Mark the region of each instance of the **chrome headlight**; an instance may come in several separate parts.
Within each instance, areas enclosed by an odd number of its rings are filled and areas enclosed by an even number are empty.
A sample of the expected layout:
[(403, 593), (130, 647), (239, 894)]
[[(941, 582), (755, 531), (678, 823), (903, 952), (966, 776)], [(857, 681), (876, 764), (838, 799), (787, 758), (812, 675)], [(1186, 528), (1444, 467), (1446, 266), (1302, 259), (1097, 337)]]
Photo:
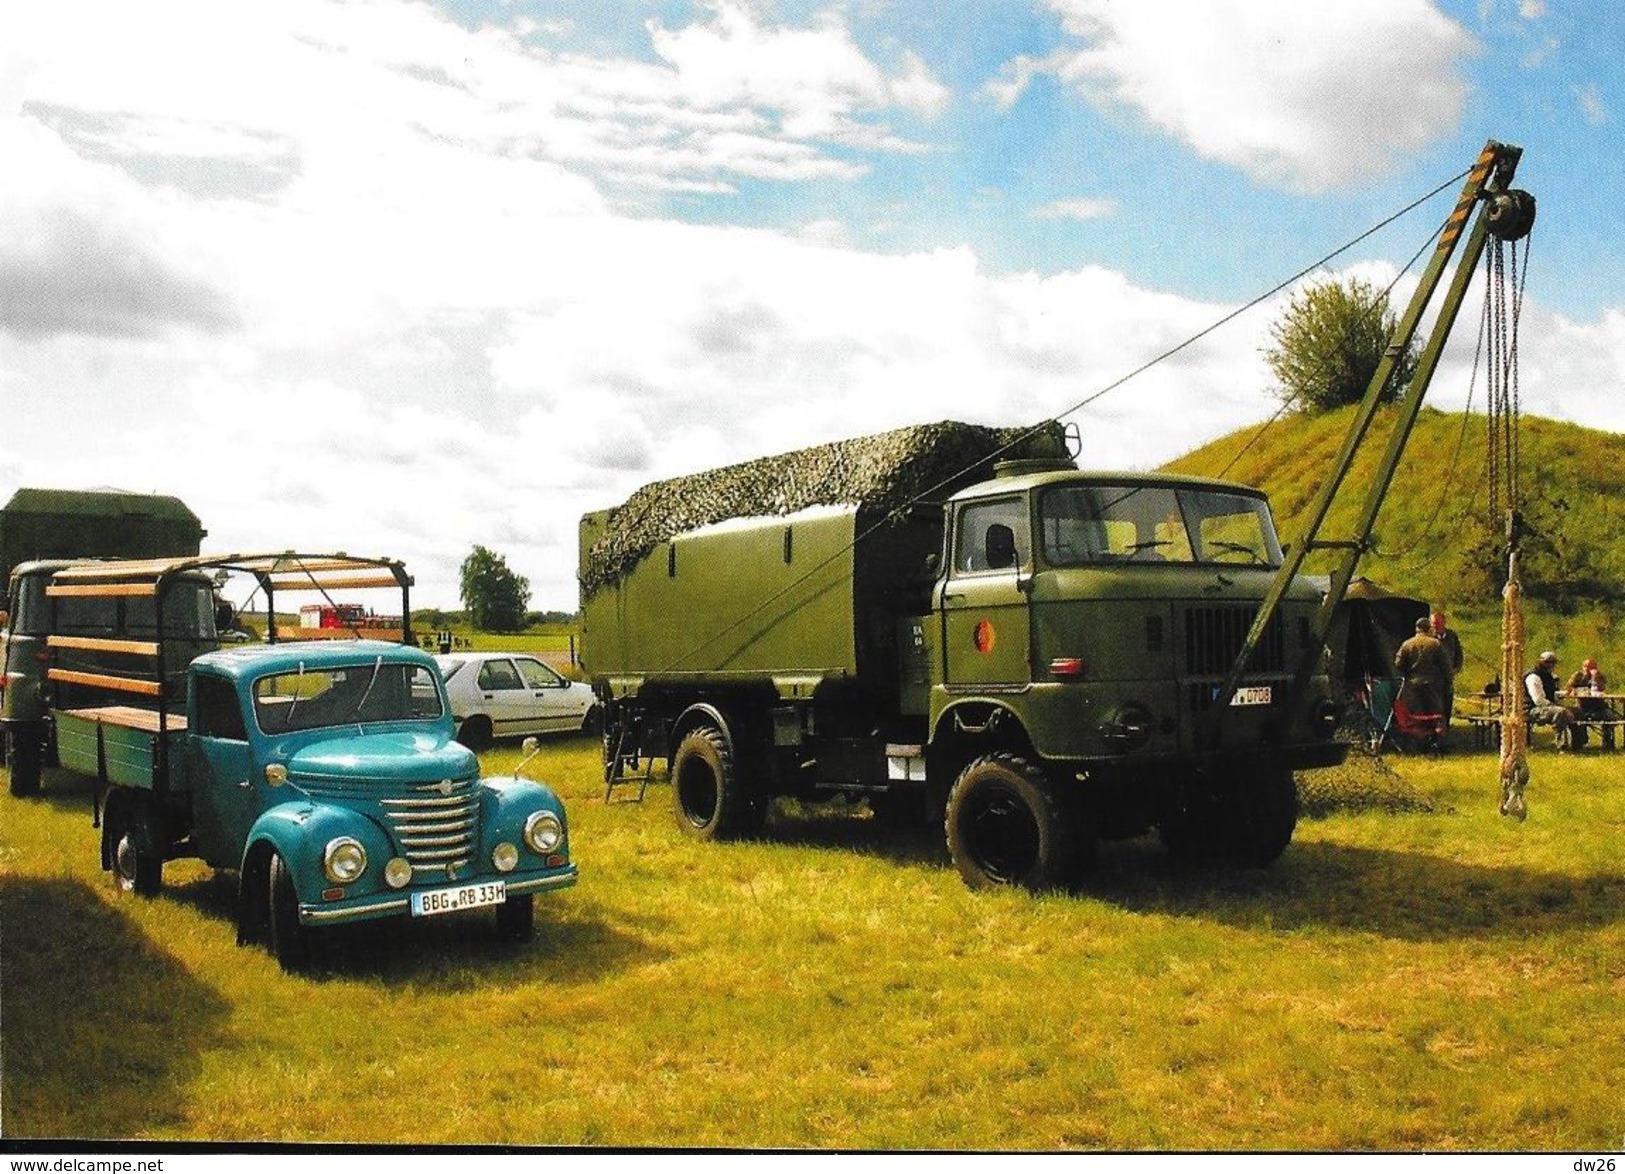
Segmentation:
[(413, 875), (413, 868), (409, 861), (402, 857), (397, 856), (390, 859), (386, 864), (384, 870), (384, 879), (391, 888), (399, 889), (404, 887), (411, 882)]
[(510, 872), (517, 866), (519, 858), (519, 850), (515, 845), (505, 840), (496, 846), (492, 853), (492, 864), (500, 872)]
[(551, 811), (544, 810), (533, 813), (527, 820), (524, 830), (524, 838), (528, 846), (537, 854), (546, 855), (555, 851), (563, 841), (563, 826), (560, 818)]
[(368, 859), (364, 847), (352, 837), (339, 837), (329, 842), (324, 852), (323, 866), (327, 878), (336, 884), (348, 884), (358, 879), (366, 870)]

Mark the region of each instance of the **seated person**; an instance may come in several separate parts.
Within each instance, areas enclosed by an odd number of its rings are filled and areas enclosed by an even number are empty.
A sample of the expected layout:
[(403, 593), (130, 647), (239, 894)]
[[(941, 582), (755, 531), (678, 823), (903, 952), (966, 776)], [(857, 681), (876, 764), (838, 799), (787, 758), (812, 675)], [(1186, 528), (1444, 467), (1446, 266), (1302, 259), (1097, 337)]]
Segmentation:
[(1531, 726), (1548, 724), (1553, 726), (1556, 743), (1559, 749), (1572, 749), (1583, 744), (1584, 730), (1576, 728), (1574, 715), (1560, 703), (1555, 675), (1558, 659), (1554, 651), (1543, 651), (1535, 666), (1524, 677), (1526, 697), (1526, 717)]
[(1568, 696), (1577, 697), (1580, 715), (1584, 718), (1606, 720), (1610, 715), (1606, 704), (1600, 696), (1606, 692), (1606, 682), (1595, 658), (1588, 658), (1583, 663), (1582, 668), (1569, 677), (1566, 691)]

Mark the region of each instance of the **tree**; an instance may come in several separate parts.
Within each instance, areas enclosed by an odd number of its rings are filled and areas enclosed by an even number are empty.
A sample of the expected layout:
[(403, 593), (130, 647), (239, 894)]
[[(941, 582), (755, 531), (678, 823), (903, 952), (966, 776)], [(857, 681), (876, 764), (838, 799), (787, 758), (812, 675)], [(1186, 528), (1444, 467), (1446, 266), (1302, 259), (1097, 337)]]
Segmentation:
[[(1278, 393), (1285, 402), (1306, 411), (1319, 412), (1361, 401), (1386, 349), (1397, 320), (1389, 305), (1388, 296), (1361, 279), (1351, 278), (1344, 282), (1329, 280), (1295, 292), (1282, 316), (1271, 327), (1272, 346), (1262, 349), (1263, 357), (1278, 381)], [(1381, 403), (1400, 400), (1416, 369), (1419, 349), (1415, 339), (1400, 358), (1380, 396)]]
[(471, 625), (475, 630), (505, 633), (517, 632), (523, 627), (530, 595), (528, 580), (512, 571), (502, 556), (476, 544), (461, 566), (460, 576), (461, 598), (468, 612)]

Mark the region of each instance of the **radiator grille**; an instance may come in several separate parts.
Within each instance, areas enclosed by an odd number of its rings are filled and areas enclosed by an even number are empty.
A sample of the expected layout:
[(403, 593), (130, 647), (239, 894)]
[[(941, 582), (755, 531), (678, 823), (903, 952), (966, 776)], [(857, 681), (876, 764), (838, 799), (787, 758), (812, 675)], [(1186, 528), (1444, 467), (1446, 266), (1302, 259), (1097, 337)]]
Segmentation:
[[(1191, 608), (1185, 612), (1185, 670), (1188, 675), (1222, 677), (1227, 674), (1245, 642), (1257, 613), (1255, 606)], [(1281, 614), (1276, 612), (1244, 669), (1248, 674), (1280, 672), (1285, 669), (1285, 649)]]
[(378, 784), (329, 777), (301, 783), (310, 796), (357, 802), (376, 802), (415, 874), (439, 872), (449, 877), (472, 861), (478, 832), (479, 814), (479, 792), (477, 779), (412, 784), (393, 790), (389, 797), (380, 797)]

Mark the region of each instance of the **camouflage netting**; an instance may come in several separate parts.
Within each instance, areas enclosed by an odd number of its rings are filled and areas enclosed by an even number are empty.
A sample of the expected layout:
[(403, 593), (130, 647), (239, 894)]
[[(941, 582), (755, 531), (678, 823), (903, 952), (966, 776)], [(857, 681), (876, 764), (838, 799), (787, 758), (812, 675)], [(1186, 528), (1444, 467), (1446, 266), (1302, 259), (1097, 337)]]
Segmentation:
[(945, 421), (817, 446), (650, 484), (639, 489), (622, 505), (610, 511), (605, 531), (584, 558), (580, 573), (584, 595), (621, 580), (646, 554), (678, 534), (730, 518), (785, 515), (814, 506), (847, 504), (885, 513), (923, 498), (938, 501), (962, 487), (990, 476), (994, 460), (1067, 456), (1061, 424), (1053, 421), (1027, 428), (995, 428)]

